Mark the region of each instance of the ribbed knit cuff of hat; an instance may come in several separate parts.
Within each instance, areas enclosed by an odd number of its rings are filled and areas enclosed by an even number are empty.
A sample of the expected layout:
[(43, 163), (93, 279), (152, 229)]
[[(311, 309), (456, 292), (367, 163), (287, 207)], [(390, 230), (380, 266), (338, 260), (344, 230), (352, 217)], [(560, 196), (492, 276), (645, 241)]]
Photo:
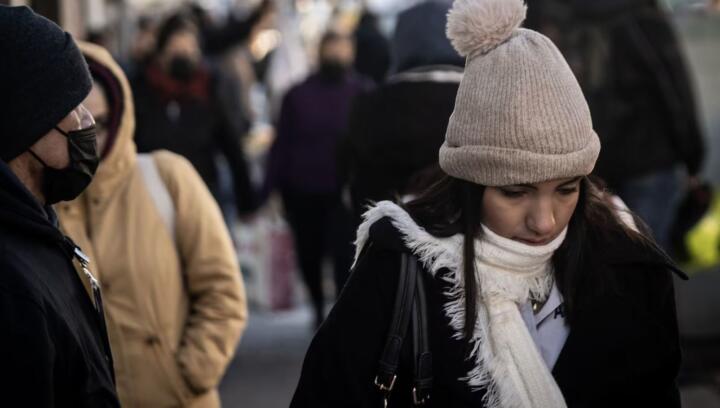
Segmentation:
[(1, 53), (4, 57), (0, 71), (3, 93), (0, 99), (0, 136), (0, 159), (7, 162), (21, 154), (52, 129), (85, 99), (92, 87), (92, 81), (86, 62), (72, 37), (55, 24), (26, 7), (4, 7), (0, 21)]
[(552, 180), (586, 175), (591, 173), (600, 149), (600, 145), (598, 137), (593, 135), (588, 138), (589, 143), (583, 148), (573, 152), (554, 154), (544, 154), (518, 149), (512, 149), (488, 146), (473, 146), (451, 147), (445, 141), (440, 150), (440, 161), (442, 169), (449, 175), (478, 184), (486, 186), (500, 186), (518, 184), (529, 184)]

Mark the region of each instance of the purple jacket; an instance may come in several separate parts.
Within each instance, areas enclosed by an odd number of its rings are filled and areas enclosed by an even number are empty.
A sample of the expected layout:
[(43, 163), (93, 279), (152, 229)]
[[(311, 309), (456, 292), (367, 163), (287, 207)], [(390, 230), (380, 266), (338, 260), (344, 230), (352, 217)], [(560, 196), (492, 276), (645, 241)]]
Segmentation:
[(339, 143), (346, 133), (349, 113), (354, 96), (370, 88), (370, 83), (358, 74), (349, 73), (341, 82), (333, 82), (314, 74), (288, 92), (283, 100), (277, 130), (277, 138), (271, 150), (270, 154), (264, 191), (268, 193), (275, 189), (286, 190), (309, 193), (331, 193), (339, 191), (342, 185), (338, 169), (338, 155)]

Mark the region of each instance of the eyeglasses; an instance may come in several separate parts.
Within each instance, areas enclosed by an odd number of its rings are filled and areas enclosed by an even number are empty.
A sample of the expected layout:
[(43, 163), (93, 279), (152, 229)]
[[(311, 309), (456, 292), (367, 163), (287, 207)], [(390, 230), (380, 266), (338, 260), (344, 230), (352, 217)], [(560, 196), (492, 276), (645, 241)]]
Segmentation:
[(80, 104), (68, 115), (73, 117), (76, 124), (74, 128), (70, 129), (62, 129), (64, 133), (76, 130), (81, 130), (89, 128), (95, 126), (95, 120), (93, 116), (87, 108)]

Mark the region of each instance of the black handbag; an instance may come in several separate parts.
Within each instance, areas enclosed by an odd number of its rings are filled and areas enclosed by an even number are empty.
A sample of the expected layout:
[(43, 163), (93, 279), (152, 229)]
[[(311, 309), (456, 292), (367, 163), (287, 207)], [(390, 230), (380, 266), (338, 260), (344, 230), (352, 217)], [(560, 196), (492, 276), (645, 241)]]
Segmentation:
[(402, 345), (412, 319), (412, 330), (414, 374), (413, 385), (411, 395), (413, 406), (424, 406), (429, 400), (432, 387), (432, 356), (430, 350), (427, 319), (427, 305), (423, 273), (415, 256), (403, 252), (401, 259), (401, 266), (393, 313), (387, 339), (380, 360), (377, 374), (374, 380), (374, 384), (382, 395), (385, 408), (388, 406), (388, 399), (395, 386)]

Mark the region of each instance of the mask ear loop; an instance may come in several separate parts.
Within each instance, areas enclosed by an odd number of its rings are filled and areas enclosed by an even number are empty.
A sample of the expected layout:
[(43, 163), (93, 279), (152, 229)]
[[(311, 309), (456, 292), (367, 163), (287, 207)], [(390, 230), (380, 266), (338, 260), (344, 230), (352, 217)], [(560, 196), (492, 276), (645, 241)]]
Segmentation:
[(60, 133), (67, 138), (69, 138), (69, 133), (66, 132), (61, 129), (57, 126), (55, 126), (54, 129), (58, 131)]
[(40, 163), (45, 167), (47, 168), (48, 167), (46, 163), (33, 151), (30, 149), (27, 151)]
[[(39, 162), (45, 167), (49, 167), (32, 149), (28, 149), (28, 152)], [(69, 138), (69, 134), (64, 131), (57, 126), (53, 128), (67, 138)]]

